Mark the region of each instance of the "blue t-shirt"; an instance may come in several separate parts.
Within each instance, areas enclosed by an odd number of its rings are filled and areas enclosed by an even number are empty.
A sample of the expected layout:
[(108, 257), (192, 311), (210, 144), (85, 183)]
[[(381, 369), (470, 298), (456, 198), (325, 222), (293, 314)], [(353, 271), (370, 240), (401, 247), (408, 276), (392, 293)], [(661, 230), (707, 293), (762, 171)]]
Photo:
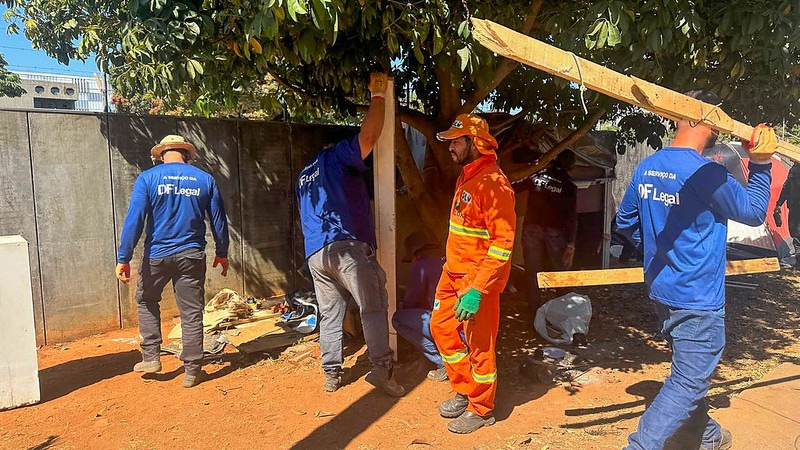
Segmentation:
[(358, 240), (376, 247), (376, 240), (373, 215), (366, 184), (362, 174), (367, 169), (362, 158), (357, 135), (319, 152), (302, 170), (297, 181), (297, 195), (301, 221), (305, 244), (305, 257), (308, 258), (326, 245), (339, 240)]
[(749, 181), (746, 189), (731, 176), (723, 166), (705, 159), (695, 149), (668, 147), (643, 160), (635, 171), (630, 184), (620, 205), (616, 220), (619, 231), (643, 246), (645, 282), (649, 289), (650, 298), (674, 308), (702, 310), (716, 310), (722, 308), (725, 302), (724, 282), (726, 259), (727, 219), (756, 227), (764, 222), (770, 194), (771, 164), (749, 164)]
[(144, 258), (162, 258), (190, 248), (205, 248), (206, 227), (204, 217), (208, 214), (212, 227), (217, 256), (227, 257), (229, 241), (228, 227), (222, 199), (213, 177), (202, 170), (189, 164), (177, 163), (164, 163), (149, 169), (140, 174), (134, 184), (129, 207), (122, 230), (117, 260), (118, 263), (127, 263), (131, 261), (134, 249), (144, 229), (146, 234), (144, 246)]

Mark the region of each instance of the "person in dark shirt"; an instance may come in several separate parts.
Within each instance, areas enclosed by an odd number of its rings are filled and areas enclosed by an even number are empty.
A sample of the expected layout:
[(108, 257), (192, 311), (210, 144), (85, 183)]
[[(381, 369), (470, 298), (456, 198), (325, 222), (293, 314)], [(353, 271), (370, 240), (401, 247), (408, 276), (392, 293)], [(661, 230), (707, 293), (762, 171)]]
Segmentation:
[(523, 225), (522, 242), (528, 287), (527, 300), (531, 311), (534, 315), (541, 304), (541, 294), (536, 276), (538, 272), (545, 270), (567, 270), (571, 268), (574, 255), (577, 226), (577, 189), (568, 172), (574, 167), (576, 160), (574, 153), (566, 149), (546, 168), (512, 184), (515, 191), (529, 191), (528, 203)]
[(441, 276), (444, 261), (440, 247), (433, 243), (428, 236), (421, 232), (413, 232), (404, 241), (406, 251), (404, 261), (411, 262), (409, 278), (405, 291), (405, 296), (392, 318), (392, 322), (399, 335), (409, 342), (422, 353), (424, 357), (435, 365), (436, 369), (429, 371), (427, 378), (433, 381), (444, 381), (448, 379), (441, 356), (433, 340), (430, 329), (430, 320), (436, 288)]
[(795, 163), (790, 170), (786, 180), (783, 185), (781, 193), (775, 207), (774, 214), (779, 217), (781, 207), (785, 202), (789, 211), (788, 218), (788, 224), (789, 232), (792, 238), (796, 254), (800, 248), (800, 164)]

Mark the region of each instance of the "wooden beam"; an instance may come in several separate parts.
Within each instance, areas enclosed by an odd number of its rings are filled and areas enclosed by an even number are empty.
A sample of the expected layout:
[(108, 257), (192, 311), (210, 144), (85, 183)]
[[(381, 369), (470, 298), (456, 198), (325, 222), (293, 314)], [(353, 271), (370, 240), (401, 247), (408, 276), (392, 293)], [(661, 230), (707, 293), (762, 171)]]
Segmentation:
[[(486, 48), (500, 55), (576, 83), (616, 99), (647, 110), (672, 120), (688, 120), (696, 122), (703, 122), (715, 129), (747, 140), (751, 138), (753, 128), (730, 117), (716, 105), (712, 105), (635, 77), (624, 75), (563, 50), (487, 20), (473, 18), (473, 37)], [(795, 161), (800, 161), (800, 148), (785, 141), (779, 141), (777, 152)]]
[(397, 335), (391, 320), (396, 308), (396, 246), (395, 173), (395, 111), (396, 105), (394, 91), (394, 78), (389, 78), (385, 95), (385, 116), (383, 128), (373, 151), (374, 165), (374, 188), (376, 232), (378, 246), (377, 253), (378, 262), (385, 272), (387, 280), (386, 287), (388, 294), (388, 320), (390, 332), (389, 338), (390, 346), (393, 350), (395, 359), (397, 359)]
[[(538, 281), (540, 288), (553, 288), (610, 285), (637, 283), (644, 283), (643, 268), (625, 268), (623, 269), (589, 270), (577, 271), (542, 272), (537, 274)], [(779, 261), (775, 257), (759, 259), (728, 261), (726, 267), (726, 276), (770, 272), (774, 272), (780, 269)]]

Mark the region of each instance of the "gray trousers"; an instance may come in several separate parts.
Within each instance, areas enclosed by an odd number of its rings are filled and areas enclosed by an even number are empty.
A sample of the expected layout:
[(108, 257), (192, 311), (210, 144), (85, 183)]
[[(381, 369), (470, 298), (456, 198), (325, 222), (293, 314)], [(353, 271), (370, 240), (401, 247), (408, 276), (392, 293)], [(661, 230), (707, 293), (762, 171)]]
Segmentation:
[(389, 345), (387, 309), (388, 311), (388, 294), (386, 288), (386, 274), (376, 261), (374, 249), (368, 244), (353, 240), (332, 242), (308, 258), (308, 264), (313, 280), (321, 315), (320, 326), (320, 343), (322, 354), (322, 367), (326, 374), (337, 375), (342, 372), (342, 359), (343, 322), (349, 299), (353, 299), (359, 307), (364, 335), (371, 362), (377, 368), (391, 369), (393, 353)]
[(201, 369), (203, 355), (203, 326), (204, 288), (206, 268), (206, 256), (202, 249), (194, 248), (163, 258), (143, 259), (140, 269), (140, 275), (135, 296), (137, 305), (143, 360), (150, 361), (158, 359), (162, 342), (160, 311), (160, 302), (163, 290), (168, 282), (172, 281), (175, 296), (181, 319), (182, 337), (182, 350), (180, 358), (184, 363), (186, 374), (195, 374)]

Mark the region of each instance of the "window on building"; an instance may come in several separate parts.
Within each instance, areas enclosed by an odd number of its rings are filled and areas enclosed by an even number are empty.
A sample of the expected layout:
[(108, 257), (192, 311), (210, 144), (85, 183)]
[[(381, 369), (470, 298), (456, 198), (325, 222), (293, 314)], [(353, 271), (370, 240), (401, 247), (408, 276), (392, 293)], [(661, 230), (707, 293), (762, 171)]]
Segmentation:
[(60, 89), (57, 87), (51, 87), (50, 92), (54, 95), (58, 95), (60, 93)]
[(69, 96), (73, 96), (75, 94), (75, 90), (72, 88), (66, 88), (65, 93)]
[(44, 92), (45, 88), (42, 86), (36, 86), (35, 88), (35, 92), (39, 94), (42, 94)]

